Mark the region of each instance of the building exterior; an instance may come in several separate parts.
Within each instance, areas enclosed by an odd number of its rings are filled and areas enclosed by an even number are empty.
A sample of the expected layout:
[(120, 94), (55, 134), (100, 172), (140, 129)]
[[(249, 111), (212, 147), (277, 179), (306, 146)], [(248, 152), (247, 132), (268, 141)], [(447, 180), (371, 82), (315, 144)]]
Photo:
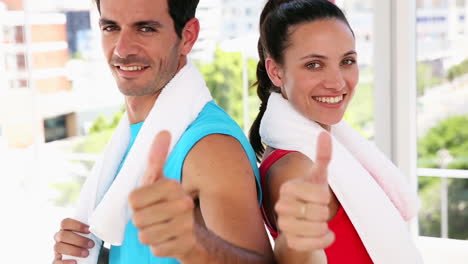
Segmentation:
[(1, 141), (10, 147), (19, 148), (29, 147), (35, 143), (41, 143), (75, 136), (86, 133), (86, 128), (100, 113), (112, 113), (120, 108), (121, 101), (116, 101), (118, 91), (112, 81), (100, 51), (98, 32), (92, 31), (90, 3), (85, 7), (89, 9), (78, 8), (64, 9), (56, 4), (61, 1), (41, 2), (43, 6), (37, 4), (38, 1), (27, 1), (31, 4), (26, 12), (22, 0), (0, 0), (0, 133)]
[(222, 15), (223, 19), (222, 36), (223, 39), (230, 39), (237, 38), (243, 35), (253, 33), (257, 33), (259, 29), (259, 19), (261, 11), (264, 5), (265, 0), (252, 0), (248, 1), (238, 0), (222, 0)]
[(191, 58), (198, 61), (207, 62), (212, 61), (214, 57), (214, 52), (216, 48), (217, 43), (221, 40), (221, 25), (222, 21), (221, 4), (221, 0), (200, 0), (196, 15), (200, 22), (200, 30), (199, 37), (197, 41), (190, 54)]
[[(36, 142), (49, 139), (48, 127), (45, 116), (37, 111), (42, 96), (64, 93), (71, 91), (71, 85), (66, 73), (66, 64), (68, 60), (68, 50), (66, 26), (66, 18), (64, 14), (58, 13), (31, 13), (26, 16), (22, 0), (2, 0), (3, 7), (1, 11), (0, 33), (2, 31), (0, 57), (2, 62), (0, 66), (3, 73), (1, 114), (2, 132), (9, 146), (16, 147), (26, 147)], [(72, 116), (67, 117), (67, 113), (58, 113), (64, 116), (69, 124), (65, 129), (64, 135), (74, 135)]]
[[(221, 46), (231, 46), (248, 39), (252, 39), (251, 35), (258, 35), (259, 16), (264, 4), (264, 0), (200, 0), (199, 6), (197, 10), (197, 17), (200, 21), (201, 29), (198, 40), (192, 52), (191, 58), (205, 62), (209, 62), (213, 60), (213, 56), (217, 45), (221, 43), (229, 43)], [(256, 50), (255, 41), (252, 49)], [(252, 43), (243, 43), (243, 45), (251, 45)], [(235, 41), (230, 44), (229, 40)]]

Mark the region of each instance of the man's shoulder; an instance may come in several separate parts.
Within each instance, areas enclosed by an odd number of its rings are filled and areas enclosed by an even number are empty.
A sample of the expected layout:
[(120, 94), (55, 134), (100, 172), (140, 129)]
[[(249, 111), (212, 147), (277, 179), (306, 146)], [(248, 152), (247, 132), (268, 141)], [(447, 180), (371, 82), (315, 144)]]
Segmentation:
[(242, 130), (236, 122), (220, 107), (213, 101), (207, 103), (196, 119), (187, 129), (182, 137), (184, 138), (188, 137), (192, 137), (205, 136), (212, 134), (223, 134), (232, 136), (236, 137), (243, 136)]
[(214, 122), (223, 122), (232, 123), (236, 125), (237, 127), (237, 123), (226, 113), (226, 111), (219, 106), (213, 101), (209, 101), (204, 107), (200, 113), (197, 118), (192, 124), (193, 125), (198, 125), (203, 124), (209, 122), (209, 123)]
[(228, 144), (232, 144), (232, 142), (238, 142), (246, 151), (249, 155), (253, 152), (249, 143), (241, 128), (238, 125), (224, 110), (211, 101), (205, 106), (196, 119), (186, 130), (182, 135), (174, 148), (171, 156), (178, 157), (183, 161), (188, 153), (190, 152), (195, 145), (199, 145), (200, 141), (207, 141), (202, 144), (212, 145), (214, 141), (226, 142), (220, 145)]
[[(241, 174), (241, 172), (249, 177), (253, 174), (258, 181), (258, 171), (254, 152), (248, 140), (243, 131), (235, 121), (221, 108), (212, 101), (206, 105), (197, 118), (182, 135), (172, 154), (175, 157), (180, 157), (181, 164), (180, 171), (180, 179), (182, 179), (182, 173), (186, 179), (185, 183), (198, 190), (206, 183), (216, 179), (220, 180), (218, 172), (222, 171), (229, 176), (225, 180), (235, 178), (233, 175)], [(261, 202), (261, 191), (258, 184), (258, 198)]]

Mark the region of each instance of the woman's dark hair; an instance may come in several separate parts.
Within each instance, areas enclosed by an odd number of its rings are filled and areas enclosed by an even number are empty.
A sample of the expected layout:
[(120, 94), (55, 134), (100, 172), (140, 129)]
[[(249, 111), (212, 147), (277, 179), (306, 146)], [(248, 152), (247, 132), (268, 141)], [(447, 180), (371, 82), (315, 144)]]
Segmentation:
[[(167, 0), (168, 3), (169, 13), (174, 23), (175, 30), (179, 38), (181, 38), (183, 29), (189, 20), (195, 17), (196, 10), (200, 0)], [(95, 0), (97, 5), (98, 10), (100, 13), (100, 4), (101, 0)], [(110, 1), (112, 0), (107, 0)]]
[(258, 162), (262, 158), (265, 148), (261, 140), (259, 132), (260, 124), (267, 107), (267, 102), (271, 92), (280, 92), (280, 88), (273, 85), (267, 73), (265, 65), (265, 59), (269, 57), (279, 64), (283, 64), (284, 60), (284, 51), (290, 45), (289, 40), (291, 27), (304, 23), (327, 19), (336, 19), (345, 23), (352, 30), (343, 12), (334, 4), (326, 0), (268, 0), (260, 16), (260, 37), (258, 43), (259, 62), (256, 69), (257, 81), (254, 85), (257, 85), (257, 94), (261, 101), (260, 110), (250, 129), (249, 138), (257, 157)]

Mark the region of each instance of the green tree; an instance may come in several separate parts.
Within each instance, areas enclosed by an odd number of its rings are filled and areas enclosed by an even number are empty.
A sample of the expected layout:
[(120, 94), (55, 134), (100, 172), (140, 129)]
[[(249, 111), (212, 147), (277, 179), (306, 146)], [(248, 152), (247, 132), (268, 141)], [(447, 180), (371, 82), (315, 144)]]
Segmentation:
[(454, 116), (442, 121), (436, 126), (430, 129), (424, 137), (419, 140), (418, 151), (419, 160), (418, 158), (419, 167), (434, 168), (439, 168), (439, 163), (438, 152), (444, 149), (448, 150), (454, 159), (447, 167), (451, 169), (468, 169), (468, 115), (463, 116)]
[[(114, 130), (118, 124), (125, 110), (125, 107), (121, 107), (114, 115), (111, 120), (101, 115), (94, 121), (90, 129), (89, 135), (85, 136), (74, 145), (71, 150), (72, 152), (77, 153), (98, 154), (102, 152), (105, 146), (110, 139)], [(50, 188), (58, 190), (60, 194), (54, 201), (55, 205), (65, 207), (71, 205), (75, 202), (79, 195), (80, 190), (85, 179), (84, 175), (75, 174), (67, 181), (51, 184)], [(86, 169), (90, 172), (94, 162), (82, 160), (71, 161)]]
[(373, 127), (373, 118), (374, 100), (373, 98), (374, 94), (372, 80), (372, 76), (373, 74), (371, 66), (360, 70), (360, 81), (355, 89), (355, 93), (345, 113), (344, 118), (352, 127), (358, 131), (367, 138), (372, 138), (374, 134)]
[[(441, 168), (441, 162), (438, 153), (442, 150), (447, 150), (453, 158), (451, 162), (445, 166), (450, 169), (468, 169), (468, 115), (460, 116), (451, 117), (441, 122), (436, 126), (429, 130), (425, 136), (419, 140), (418, 153), (418, 159), (419, 167), (437, 168)], [(448, 179), (448, 197), (449, 237), (459, 239), (468, 239), (468, 208), (468, 179)], [(440, 223), (441, 219), (440, 212), (440, 179), (436, 178), (431, 178), (423, 177), (419, 179), (420, 196), (423, 203), (420, 212), (420, 228), (421, 234), (431, 236), (440, 236)]]
[(92, 134), (97, 134), (106, 131), (111, 130), (113, 131), (117, 126), (121, 118), (125, 111), (125, 106), (122, 106), (119, 111), (116, 112), (112, 118), (112, 120), (109, 120), (105, 117), (101, 115), (94, 121), (90, 129), (89, 133)]
[(367, 138), (372, 138), (374, 133), (373, 128), (373, 92), (372, 83), (362, 83), (359, 84), (356, 88), (356, 92), (349, 106), (345, 113), (344, 118), (352, 127), (358, 131)]
[[(222, 108), (242, 127), (244, 126), (243, 113), (243, 69), (242, 54), (239, 52), (227, 52), (223, 51), (218, 47), (215, 52), (214, 61), (210, 63), (198, 63), (198, 67), (204, 77), (208, 87), (209, 88), (216, 103)], [(256, 79), (255, 75), (257, 62), (252, 59), (247, 59), (249, 94), (250, 117), (251, 121), (258, 111), (258, 99), (256, 99), (255, 88), (251, 87)]]
[(443, 83), (443, 79), (438, 77), (434, 76), (432, 67), (430, 64), (422, 62), (418, 62), (417, 67), (417, 92), (418, 96), (423, 95), (426, 90)]
[(50, 187), (55, 190), (59, 191), (60, 195), (53, 201), (56, 206), (66, 207), (74, 203), (78, 198), (80, 191), (85, 179), (83, 176), (73, 175), (69, 181), (51, 184)]
[(468, 73), (468, 59), (465, 59), (460, 63), (449, 68), (447, 72), (447, 77), (449, 81), (453, 81), (455, 78), (459, 77)]
[(117, 126), (121, 118), (125, 111), (125, 106), (122, 106), (114, 115), (111, 120), (101, 115), (94, 121), (90, 128), (89, 133), (86, 137), (73, 148), (73, 151), (79, 153), (94, 153), (96, 154), (101, 153), (107, 143), (110, 139), (114, 130)]

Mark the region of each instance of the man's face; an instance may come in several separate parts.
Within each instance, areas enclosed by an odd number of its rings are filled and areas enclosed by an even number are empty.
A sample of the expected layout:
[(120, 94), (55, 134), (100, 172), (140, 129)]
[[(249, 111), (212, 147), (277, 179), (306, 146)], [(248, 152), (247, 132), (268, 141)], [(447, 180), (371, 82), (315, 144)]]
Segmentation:
[(138, 96), (151, 95), (159, 92), (172, 78), (178, 70), (181, 61), (180, 40), (175, 31), (173, 21), (169, 13), (167, 0), (101, 0), (100, 7), (101, 12), (100, 27), (102, 34), (102, 42), (103, 50), (120, 91), (127, 96)]

